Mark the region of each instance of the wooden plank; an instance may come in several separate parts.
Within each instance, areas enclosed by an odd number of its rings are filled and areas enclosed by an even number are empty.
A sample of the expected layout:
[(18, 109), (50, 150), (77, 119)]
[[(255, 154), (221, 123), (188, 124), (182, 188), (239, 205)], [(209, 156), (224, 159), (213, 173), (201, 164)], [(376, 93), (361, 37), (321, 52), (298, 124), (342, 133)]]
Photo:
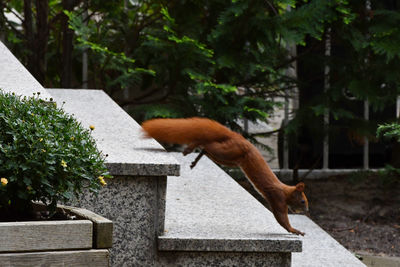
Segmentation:
[(0, 266), (5, 267), (30, 267), (35, 266), (58, 267), (64, 266), (73, 267), (109, 267), (109, 252), (105, 249), (101, 250), (88, 250), (66, 251), (41, 252), (21, 253), (0, 253)]
[(92, 222), (88, 220), (62, 220), (60, 221), (43, 221), (21, 222), (4, 222), (0, 223), (0, 252), (6, 252), (56, 250), (67, 249), (84, 249), (92, 247)]
[(86, 209), (67, 206), (61, 205), (57, 205), (61, 209), (67, 210), (75, 214), (82, 219), (87, 219), (93, 222), (93, 248), (111, 248), (112, 246), (113, 229), (113, 225), (112, 221), (101, 216), (93, 212)]

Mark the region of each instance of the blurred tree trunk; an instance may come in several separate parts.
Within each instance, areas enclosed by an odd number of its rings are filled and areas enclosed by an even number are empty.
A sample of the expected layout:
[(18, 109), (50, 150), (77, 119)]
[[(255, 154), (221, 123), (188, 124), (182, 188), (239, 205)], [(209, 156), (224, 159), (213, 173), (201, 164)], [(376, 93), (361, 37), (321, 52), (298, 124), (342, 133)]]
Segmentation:
[(49, 26), (48, 22), (49, 10), (49, 2), (41, 0), (36, 0), (36, 11), (37, 9), (36, 28), (35, 43), (36, 53), (37, 75), (39, 82), (43, 84), (45, 80), (47, 68), (46, 56), (49, 36)]
[[(24, 17), (23, 26), (25, 34), (26, 46), (29, 52), (27, 60), (27, 67), (29, 71), (30, 71), (32, 75), (34, 72), (35, 65), (33, 56), (34, 52), (34, 44), (33, 46), (34, 40), (33, 26), (32, 15), (32, 4), (31, 0), (24, 0)], [(37, 78), (35, 75), (34, 76)]]
[(47, 67), (45, 54), (46, 56), (48, 42), (49, 32), (49, 26), (48, 22), (49, 8), (48, 1), (36, 0), (35, 4), (36, 8), (36, 28), (34, 31), (34, 24), (32, 8), (32, 0), (24, 0), (24, 19), (23, 24), (25, 35), (27, 48), (29, 51), (27, 58), (27, 67), (30, 72), (42, 85), (45, 81), (45, 76)]
[[(61, 83), (61, 87), (66, 88), (71, 88), (72, 68), (72, 64), (73, 42), (73, 31), (68, 26), (68, 17), (65, 15), (63, 15), (62, 22), (62, 30), (63, 34), (62, 47), (62, 64)], [(63, 9), (68, 11), (72, 11), (74, 6), (74, 0), (63, 0), (62, 3)]]

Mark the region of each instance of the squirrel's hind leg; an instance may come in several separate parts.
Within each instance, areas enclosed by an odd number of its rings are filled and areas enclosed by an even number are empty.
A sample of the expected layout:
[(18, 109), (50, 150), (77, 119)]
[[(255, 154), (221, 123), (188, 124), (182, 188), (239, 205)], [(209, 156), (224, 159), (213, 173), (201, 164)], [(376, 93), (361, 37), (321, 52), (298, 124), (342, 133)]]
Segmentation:
[(205, 153), (204, 149), (203, 151), (202, 149), (201, 151), (197, 156), (193, 162), (191, 163), (190, 168), (193, 169), (196, 165), (197, 163)]
[(195, 142), (193, 143), (188, 144), (188, 146), (184, 149), (182, 153), (183, 153), (184, 157), (185, 156), (188, 154), (192, 153), (194, 149), (198, 147), (199, 145), (199, 144)]

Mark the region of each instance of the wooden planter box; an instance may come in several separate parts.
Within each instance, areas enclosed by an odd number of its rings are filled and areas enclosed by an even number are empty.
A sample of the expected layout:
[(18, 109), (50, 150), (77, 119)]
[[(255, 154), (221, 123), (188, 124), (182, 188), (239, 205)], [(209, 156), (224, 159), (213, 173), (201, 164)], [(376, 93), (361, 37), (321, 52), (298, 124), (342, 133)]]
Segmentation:
[(78, 220), (31, 221), (23, 222), (0, 222), (0, 265), (4, 266), (109, 266), (109, 253), (108, 249), (112, 247), (112, 235), (113, 225), (111, 221), (92, 212), (84, 209), (59, 205), (59, 209), (64, 209), (74, 214)]

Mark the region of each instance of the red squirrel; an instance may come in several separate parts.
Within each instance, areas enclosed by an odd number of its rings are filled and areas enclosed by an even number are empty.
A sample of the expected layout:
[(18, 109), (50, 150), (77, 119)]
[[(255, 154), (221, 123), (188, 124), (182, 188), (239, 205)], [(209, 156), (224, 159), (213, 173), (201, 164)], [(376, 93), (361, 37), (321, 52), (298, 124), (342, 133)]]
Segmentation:
[[(301, 182), (294, 186), (290, 186), (281, 182), (272, 171), (256, 147), (249, 142), (241, 135), (231, 130), (215, 121), (205, 118), (197, 118), (177, 119), (154, 119), (145, 121), (142, 125), (146, 138), (151, 137), (161, 142), (175, 144), (187, 145), (183, 152), (184, 156), (190, 153), (196, 148), (200, 148), (204, 154), (214, 161), (220, 164), (233, 167), (240, 167), (248, 179), (261, 196), (269, 202), (272, 211), (279, 224), (284, 227), (287, 231), (295, 234), (304, 235), (304, 233), (292, 227), (289, 222), (288, 215), (288, 205), (295, 208), (301, 207), (308, 211), (308, 202), (304, 192), (305, 184)], [(201, 157), (202, 152), (192, 164), (192, 168)]]

